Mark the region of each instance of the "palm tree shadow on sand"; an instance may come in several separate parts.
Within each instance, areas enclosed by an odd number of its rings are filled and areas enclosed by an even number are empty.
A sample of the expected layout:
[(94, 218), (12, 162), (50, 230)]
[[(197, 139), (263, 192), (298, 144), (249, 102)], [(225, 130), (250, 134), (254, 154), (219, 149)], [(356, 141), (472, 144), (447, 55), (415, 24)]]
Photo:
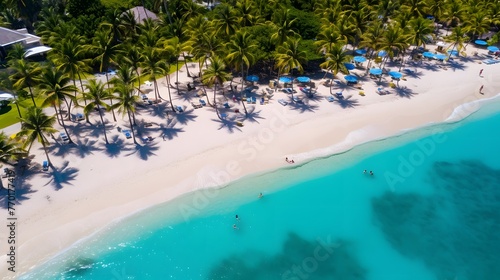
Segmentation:
[(109, 144), (102, 143), (100, 144), (104, 147), (102, 149), (108, 157), (114, 158), (119, 156), (120, 155), (122, 151), (127, 150), (125, 147), (125, 143), (123, 139), (119, 135), (115, 135), (110, 138), (109, 139)]
[(227, 117), (223, 119), (218, 119), (220, 118), (214, 119), (211, 120), (220, 124), (218, 130), (225, 129), (230, 133), (232, 134), (233, 133), (237, 130), (237, 131), (241, 131), (241, 130), (237, 125), (236, 120), (236, 116), (230, 116), (232, 117)]
[(182, 112), (178, 113), (172, 113), (173, 117), (171, 117), (177, 121), (175, 122), (181, 123), (179, 124), (185, 125), (189, 122), (191, 121), (195, 121), (195, 120), (198, 116), (194, 114), (194, 110), (192, 109)]
[(335, 102), (339, 104), (342, 108), (353, 108), (357, 106), (359, 106), (359, 102), (357, 99), (353, 99), (352, 96), (348, 96), (346, 97), (341, 99), (337, 98), (336, 97)]
[(249, 122), (261, 123), (258, 121), (261, 120), (265, 119), (260, 115), (262, 110), (256, 111), (256, 106), (249, 106), (247, 109), (247, 115), (245, 116), (241, 119)]
[[(37, 164), (30, 164), (23, 168), (19, 166), (15, 168), (16, 177), (10, 177), (15, 180), (10, 184), (14, 184), (16, 203), (21, 205), (23, 201), (30, 199), (30, 194), (36, 193), (36, 190), (33, 190), (33, 185), (29, 183), (32, 177), (40, 173), (42, 168), (40, 164), (36, 163)], [(3, 188), (0, 188), (0, 208), (8, 209), (8, 203), (8, 192), (6, 188), (9, 188), (8, 183), (9, 183), (7, 178), (3, 180)]]
[(45, 185), (53, 185), (56, 190), (60, 190), (66, 185), (72, 185), (71, 181), (74, 181), (78, 173), (79, 169), (73, 167), (69, 167), (69, 161), (64, 161), (61, 167), (54, 166), (47, 171), (43, 176), (50, 179)]
[(412, 92), (414, 91), (405, 86), (401, 87), (396, 87), (394, 90), (397, 95), (401, 97), (410, 98), (417, 94), (418, 93)]
[(304, 99), (299, 102), (294, 102), (290, 97), (289, 105), (291, 110), (299, 111), (300, 113), (309, 112), (315, 112), (319, 107), (318, 105), (312, 104), (308, 104), (310, 103), (305, 101), (308, 101)]
[(167, 123), (168, 124), (159, 124), (160, 128), (159, 129), (161, 133), (160, 135), (163, 139), (164, 140), (166, 139), (171, 140), (174, 138), (179, 136), (178, 134), (182, 132), (184, 132), (183, 128), (176, 128), (175, 126), (178, 122), (174, 119), (169, 119)]
[(67, 144), (56, 142), (56, 144), (52, 145), (48, 148), (50, 152), (56, 156), (62, 157), (66, 156), (70, 154), (75, 154), (82, 158), (87, 157), (85, 156), (91, 155), (98, 151), (103, 150), (96, 145), (97, 141), (95, 140), (91, 140), (88, 138), (83, 139), (77, 138), (74, 144)]
[(125, 156), (129, 156), (135, 154), (141, 159), (146, 161), (147, 160), (152, 156), (157, 155), (153, 152), (159, 150), (158, 144), (157, 140), (156, 142), (149, 142), (144, 145), (136, 145), (135, 149), (131, 152)]

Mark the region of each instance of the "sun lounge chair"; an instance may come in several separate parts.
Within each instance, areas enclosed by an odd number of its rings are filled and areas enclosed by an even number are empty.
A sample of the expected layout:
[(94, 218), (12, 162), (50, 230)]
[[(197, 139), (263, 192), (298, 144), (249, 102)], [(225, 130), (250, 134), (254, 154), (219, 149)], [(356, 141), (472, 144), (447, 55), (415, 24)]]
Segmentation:
[(60, 135), (61, 140), (65, 142), (69, 140), (69, 138), (65, 132), (61, 132)]
[(246, 99), (247, 103), (247, 104), (251, 104), (252, 102), (251, 98), (249, 97)]
[(341, 92), (337, 92), (336, 94), (338, 99), (344, 99), (343, 93)]
[(84, 115), (81, 113), (77, 113), (76, 115), (76, 119), (77, 121), (84, 120)]
[(151, 127), (153, 124), (150, 122), (145, 122), (144, 125), (144, 127)]
[(252, 104), (256, 104), (256, 100), (257, 102), (256, 97), (251, 97), (251, 100)]
[(334, 97), (332, 96), (328, 96), (327, 99), (328, 102), (333, 102), (334, 101)]
[(191, 106), (192, 105), (194, 109), (202, 108), (202, 105), (199, 103), (197, 103), (191, 102)]
[(132, 137), (131, 132), (130, 130), (122, 130), (122, 131), (127, 139), (130, 139)]
[(225, 113), (221, 113), (220, 115), (222, 119), (227, 119), (228, 115)]
[(296, 96), (294, 96), (292, 100), (294, 101), (292, 102), (298, 103), (302, 103), (302, 100), (300, 99)]
[(279, 99), (278, 102), (280, 104), (284, 106), (285, 106), (289, 103), (283, 99)]
[(229, 102), (227, 102), (223, 104), (224, 108), (229, 109), (230, 107), (228, 103)]
[(483, 64), (484, 63), (488, 65), (495, 64), (499, 62), (500, 62), (499, 60), (491, 59), (487, 59), (483, 60)]
[(237, 126), (242, 127), (244, 126), (242, 122), (238, 121), (236, 123)]
[(263, 105), (265, 104), (265, 99), (263, 96), (260, 101), (260, 104)]
[(391, 93), (387, 90), (382, 89), (384, 88), (378, 88), (377, 91), (378, 94), (381, 95), (385, 95)]
[(202, 106), (206, 106), (206, 104), (205, 100), (201, 99), (199, 101)]
[(48, 161), (43, 161), (42, 170), (44, 171), (48, 171), (49, 165)]
[(180, 113), (184, 112), (184, 108), (182, 106), (176, 105), (175, 108), (176, 111)]

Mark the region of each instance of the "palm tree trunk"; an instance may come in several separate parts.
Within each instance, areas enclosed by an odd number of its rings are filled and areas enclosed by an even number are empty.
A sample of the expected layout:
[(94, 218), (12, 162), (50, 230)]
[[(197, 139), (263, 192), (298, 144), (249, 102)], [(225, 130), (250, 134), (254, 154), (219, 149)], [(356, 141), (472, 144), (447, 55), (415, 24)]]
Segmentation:
[(28, 86), (30, 93), (31, 98), (35, 108), (37, 108), (36, 103), (34, 99), (34, 97), (31, 86), (28, 84)]
[[(109, 82), (108, 73), (106, 70), (106, 74), (107, 86), (109, 92)], [(116, 119), (116, 117), (114, 111), (114, 109), (111, 109), (113, 117), (114, 122), (118, 121)], [(110, 100), (111, 105), (113, 105), (113, 102), (111, 97)]]
[[(59, 124), (59, 125), (63, 125), (62, 124), (60, 120), (61, 117), (62, 119), (62, 113), (58, 112), (57, 107), (55, 103), (53, 103), (53, 106), (56, 113), (56, 118)], [(61, 115), (59, 115), (60, 113)]]
[(63, 128), (64, 129), (69, 141), (69, 143), (74, 144), (73, 140), (71, 139), (70, 135), (67, 130), (67, 128), (64, 122), (64, 117), (63, 119), (61, 115), (62, 126)]
[(243, 90), (244, 76), (243, 78), (244, 73), (243, 66), (243, 62), (241, 66), (242, 83), (240, 93), (242, 103), (244, 108), (245, 114), (246, 117), (248, 114), (245, 104), (245, 100), (243, 98)]
[(105, 124), (102, 114), (101, 110), (99, 110), (99, 113), (103, 127), (103, 130), (105, 138), (106, 144), (109, 144), (108, 138), (107, 137)]
[(217, 116), (221, 121), (222, 119), (220, 115), (217, 107), (216, 98), (217, 87), (217, 83), (215, 83), (214, 88), (214, 105)]
[(137, 145), (139, 144), (137, 143), (133, 127), (131, 118), (130, 113), (131, 112), (127, 109), (128, 118), (129, 118), (130, 127), (132, 134), (134, 143)]
[[(172, 111), (175, 112), (175, 109), (173, 105), (171, 94), (170, 87), (167, 87), (169, 97), (169, 101), (171, 106)], [(169, 75), (167, 74), (165, 78), (166, 78), (168, 84), (169, 82)]]
[(138, 86), (138, 92), (140, 95), (141, 91), (141, 80), (138, 69), (135, 70), (137, 76), (139, 85)]
[(49, 155), (45, 142), (45, 138), (42, 134), (42, 144), (44, 151), (46, 155), (49, 166), (53, 167), (52, 163), (50, 159)]
[(186, 58), (187, 57), (183, 54), (185, 53), (182, 54), (184, 59), (186, 70), (187, 76), (190, 77), (191, 77), (191, 75), (189, 71), (189, 68), (187, 64), (188, 64)]
[(179, 67), (178, 68), (179, 64), (179, 60), (177, 56), (176, 63), (176, 88), (178, 96), (180, 94), (179, 89), (179, 83), (178, 79)]

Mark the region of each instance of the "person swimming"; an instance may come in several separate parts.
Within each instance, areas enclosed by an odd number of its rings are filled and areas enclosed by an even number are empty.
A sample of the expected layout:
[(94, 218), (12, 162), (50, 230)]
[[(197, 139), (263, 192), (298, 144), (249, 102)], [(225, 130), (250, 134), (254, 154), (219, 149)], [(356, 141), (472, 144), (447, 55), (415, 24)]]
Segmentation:
[(238, 215), (236, 213), (235, 217), (238, 222), (240, 220)]
[(263, 197), (263, 194), (261, 193), (259, 193), (258, 197), (259, 199)]
[(238, 230), (239, 229), (236, 224), (233, 224), (233, 229)]

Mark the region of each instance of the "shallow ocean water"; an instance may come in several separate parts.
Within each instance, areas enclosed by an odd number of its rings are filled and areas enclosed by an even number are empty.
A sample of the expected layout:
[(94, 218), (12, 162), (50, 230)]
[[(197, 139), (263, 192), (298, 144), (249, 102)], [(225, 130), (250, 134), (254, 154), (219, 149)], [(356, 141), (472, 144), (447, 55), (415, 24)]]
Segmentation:
[[(494, 101), (463, 121), (429, 126), (394, 137), (361, 145), (342, 154), (316, 159), (306, 163), (244, 178), (222, 189), (196, 192), (132, 216), (81, 242), (26, 275), (22, 279), (293, 279), (448, 280), (474, 280), (497, 279), (500, 274), (500, 190), (500, 116), (498, 102)], [(259, 191), (265, 195), (258, 199)]]

